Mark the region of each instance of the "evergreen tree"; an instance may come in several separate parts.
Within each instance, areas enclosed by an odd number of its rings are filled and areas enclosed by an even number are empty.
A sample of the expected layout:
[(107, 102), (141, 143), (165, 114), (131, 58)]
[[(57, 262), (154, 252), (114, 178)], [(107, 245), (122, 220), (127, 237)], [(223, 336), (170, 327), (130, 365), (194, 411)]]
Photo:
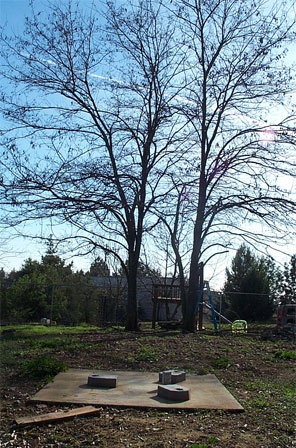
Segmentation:
[(276, 268), (273, 262), (265, 257), (256, 257), (247, 246), (241, 245), (232, 261), (230, 270), (226, 269), (227, 280), (224, 286), (224, 291), (231, 310), (235, 312), (240, 318), (252, 321), (262, 321), (271, 317), (274, 310), (274, 299), (276, 272)]
[(19, 322), (38, 321), (43, 317), (48, 317), (50, 310), (50, 303), (46, 289), (46, 276), (36, 269), (30, 273), (27, 273), (19, 277), (17, 281), (13, 283), (11, 287), (7, 291), (8, 301), (10, 305), (9, 310), (9, 316), (10, 320)]
[(6, 292), (7, 286), (7, 281), (6, 274), (3, 268), (1, 268), (0, 271), (0, 314), (1, 320), (5, 320), (7, 318), (8, 308), (9, 306), (7, 302), (7, 296)]
[(91, 265), (88, 274), (92, 277), (109, 277), (110, 275), (110, 270), (106, 262), (99, 256), (91, 263)]
[(279, 291), (281, 294), (281, 301), (287, 303), (296, 303), (296, 253), (291, 258), (289, 263), (285, 263), (283, 272), (279, 280)]
[[(161, 273), (158, 269), (148, 265), (148, 264), (142, 261), (139, 261), (139, 265), (138, 267), (137, 274), (138, 278), (149, 278), (153, 280), (157, 280), (161, 277)], [(125, 276), (124, 268), (121, 265), (118, 270), (114, 274), (114, 276), (123, 277)], [(127, 267), (127, 262), (126, 260), (125, 266)]]
[(65, 261), (58, 256), (54, 248), (52, 240), (50, 238), (45, 255), (41, 257), (41, 262), (28, 258), (19, 271), (12, 270), (7, 279), (11, 281), (11, 285), (5, 289), (5, 296), (2, 301), (5, 305), (6, 318), (11, 321), (25, 322), (26, 321), (39, 321), (44, 317), (63, 322), (79, 322), (84, 314), (84, 300), (82, 297), (82, 289), (80, 285), (84, 277), (78, 274), (73, 272), (73, 264), (66, 265)]
[[(1, 289), (0, 293), (2, 313), (2, 319), (19, 322), (38, 321), (44, 317), (63, 323), (72, 323), (76, 324), (82, 322), (97, 324), (101, 317), (102, 296), (104, 292), (94, 285), (89, 275), (85, 275), (83, 271), (73, 272), (73, 263), (67, 264), (57, 253), (50, 238), (45, 254), (41, 258), (41, 262), (28, 258), (19, 271), (13, 270), (6, 277), (4, 271), (0, 273)], [(108, 266), (101, 260), (97, 259), (90, 268), (93, 273), (100, 267), (102, 272), (109, 274)]]

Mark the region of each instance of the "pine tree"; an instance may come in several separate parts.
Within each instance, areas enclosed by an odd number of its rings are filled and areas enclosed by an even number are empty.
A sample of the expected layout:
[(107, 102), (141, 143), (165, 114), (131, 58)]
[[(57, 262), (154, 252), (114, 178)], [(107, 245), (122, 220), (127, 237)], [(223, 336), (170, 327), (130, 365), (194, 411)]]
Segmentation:
[(91, 265), (89, 271), (89, 275), (93, 277), (109, 277), (110, 275), (110, 270), (107, 263), (99, 256), (91, 263)]
[(282, 302), (289, 303), (296, 303), (296, 253), (291, 258), (289, 263), (285, 263), (283, 273), (279, 281), (279, 288), (281, 295)]
[(232, 261), (230, 270), (226, 269), (227, 280), (224, 286), (224, 291), (231, 310), (237, 314), (239, 318), (254, 321), (258, 320), (260, 321), (269, 319), (272, 315), (274, 311), (274, 289), (276, 273), (276, 269), (274, 263), (266, 257), (256, 257), (247, 246), (241, 245)]

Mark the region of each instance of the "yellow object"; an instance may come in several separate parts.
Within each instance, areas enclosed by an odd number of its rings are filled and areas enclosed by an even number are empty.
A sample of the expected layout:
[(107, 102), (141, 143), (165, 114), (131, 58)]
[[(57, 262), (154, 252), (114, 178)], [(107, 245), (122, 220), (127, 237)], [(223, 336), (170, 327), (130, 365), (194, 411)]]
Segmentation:
[(232, 333), (246, 333), (247, 331), (247, 321), (243, 320), (235, 320), (232, 324)]

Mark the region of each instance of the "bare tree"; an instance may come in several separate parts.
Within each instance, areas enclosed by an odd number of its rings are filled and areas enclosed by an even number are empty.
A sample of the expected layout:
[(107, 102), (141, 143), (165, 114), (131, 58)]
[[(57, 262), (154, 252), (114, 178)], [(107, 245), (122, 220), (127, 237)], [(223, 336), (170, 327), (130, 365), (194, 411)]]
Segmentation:
[(7, 125), (2, 131), (2, 149), (1, 168), (4, 173), (1, 185), (1, 202), (6, 209), (7, 224), (16, 224), (50, 218), (54, 223), (65, 224), (73, 231), (63, 236), (64, 241), (74, 241), (81, 254), (100, 248), (118, 259), (126, 273), (128, 283), (127, 330), (137, 330), (137, 301), (136, 292), (137, 272), (143, 235), (157, 223), (149, 212), (152, 206), (161, 200), (169, 187), (163, 185), (164, 176), (182, 157), (182, 152), (173, 155), (173, 144), (182, 125), (175, 121), (169, 106), (178, 93), (175, 81), (182, 69), (180, 53), (174, 37), (174, 24), (155, 2), (143, 1), (117, 9), (108, 2), (104, 25), (98, 11), (85, 13), (70, 1), (67, 5), (49, 4), (45, 15), (32, 9), (32, 18), (27, 19), (24, 34), (9, 39), (2, 34), (2, 55), (4, 62), (1, 71), (5, 84), (1, 97), (2, 109)]
[[(202, 260), (205, 264), (213, 255), (227, 251), (233, 239), (240, 238), (256, 246), (259, 241), (271, 242), (287, 233), (295, 216), (295, 194), (286, 190), (283, 180), (296, 175), (295, 142), (295, 131), (292, 108), (288, 111), (293, 73), (287, 65), (286, 55), (289, 43), (295, 38), (295, 12), (289, 3), (276, 2), (235, 0), (181, 0), (169, 7), (178, 19), (187, 57), (184, 72), (186, 91), (182, 94), (185, 99), (179, 106), (180, 112), (187, 120), (192, 150), (190, 161), (193, 176), (197, 176), (197, 196), (195, 200), (195, 216), (189, 278), (189, 291), (185, 301), (184, 330), (193, 331), (198, 284), (198, 265)], [(258, 231), (257, 222), (269, 229), (268, 234), (266, 230)]]
[(192, 245), (191, 237), (193, 229), (194, 205), (193, 197), (196, 195), (195, 180), (186, 181), (186, 177), (182, 166), (179, 173), (175, 172), (170, 182), (174, 187), (170, 193), (166, 196), (162, 202), (161, 207), (157, 207), (156, 213), (160, 221), (160, 225), (156, 229), (156, 239), (159, 249), (165, 254), (166, 262), (166, 267), (169, 263), (173, 270), (172, 278), (178, 278), (178, 283), (180, 287), (180, 296), (182, 300), (182, 312), (184, 317), (186, 315), (187, 295), (187, 286), (186, 278), (188, 271), (190, 256)]

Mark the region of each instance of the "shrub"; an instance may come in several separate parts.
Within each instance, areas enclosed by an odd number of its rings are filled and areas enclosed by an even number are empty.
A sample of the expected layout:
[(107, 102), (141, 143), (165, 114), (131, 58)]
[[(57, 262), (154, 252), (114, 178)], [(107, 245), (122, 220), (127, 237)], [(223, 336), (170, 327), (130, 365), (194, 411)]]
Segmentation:
[(221, 369), (228, 368), (230, 365), (229, 359), (228, 358), (224, 358), (222, 359), (214, 359), (212, 362), (212, 367)]
[(290, 351), (277, 351), (276, 353), (275, 351), (274, 357), (278, 359), (285, 360), (292, 360), (296, 359), (296, 352)]
[(190, 447), (193, 448), (210, 448), (209, 445), (205, 444), (194, 444)]
[(52, 379), (57, 373), (68, 370), (68, 368), (63, 362), (55, 361), (51, 357), (43, 355), (37, 358), (35, 358), (22, 364), (21, 369), (22, 373), (26, 375), (31, 378), (46, 379)]
[(137, 361), (151, 361), (149, 362), (157, 361), (158, 359), (158, 354), (156, 350), (152, 347), (148, 345), (144, 345), (138, 348), (136, 357)]

